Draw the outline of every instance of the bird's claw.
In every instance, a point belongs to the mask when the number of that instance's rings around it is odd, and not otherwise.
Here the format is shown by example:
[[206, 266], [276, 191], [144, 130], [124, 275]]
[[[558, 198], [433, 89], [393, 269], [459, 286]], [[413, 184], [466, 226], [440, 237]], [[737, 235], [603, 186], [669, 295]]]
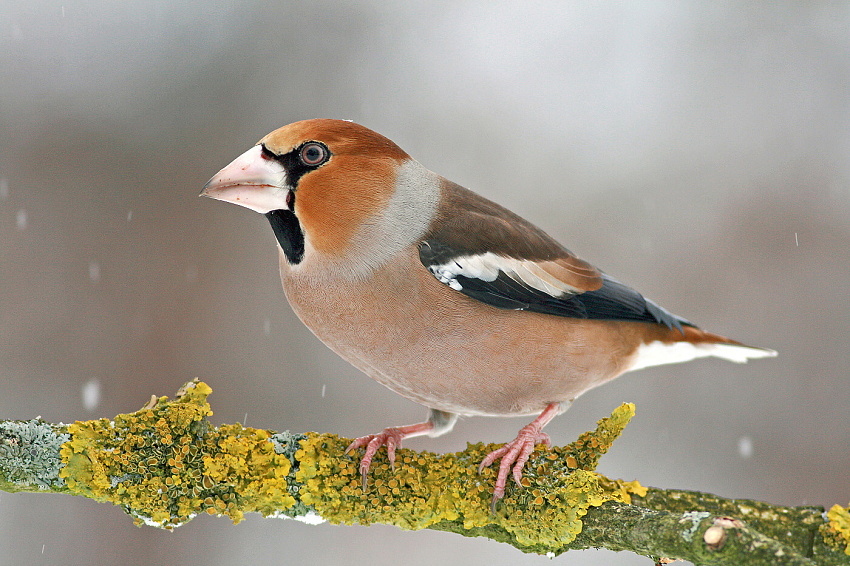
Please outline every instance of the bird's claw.
[[362, 488], [364, 493], [367, 491], [368, 475], [373, 458], [381, 446], [386, 446], [388, 458], [392, 470], [395, 471], [395, 452], [397, 447], [401, 448], [401, 443], [405, 435], [399, 428], [391, 427], [383, 430], [381, 433], [363, 436], [356, 439], [348, 446], [344, 453], [346, 455], [352, 451], [359, 448], [365, 447], [365, 452], [358, 467], [362, 477]]
[[549, 435], [540, 431], [540, 427], [533, 423], [521, 429], [516, 438], [502, 447], [488, 454], [482, 461], [479, 467], [479, 473], [498, 459], [501, 459], [490, 508], [491, 513], [495, 513], [496, 503], [505, 496], [508, 474], [512, 471], [512, 475], [518, 486], [521, 486], [522, 470], [533, 452], [537, 444], [543, 443], [547, 448], [551, 448], [551, 441]]

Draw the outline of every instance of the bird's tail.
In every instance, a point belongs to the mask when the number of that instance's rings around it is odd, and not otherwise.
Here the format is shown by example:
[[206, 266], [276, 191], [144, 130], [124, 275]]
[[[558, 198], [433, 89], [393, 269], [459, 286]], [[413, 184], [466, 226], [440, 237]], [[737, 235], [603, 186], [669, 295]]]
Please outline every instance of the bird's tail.
[[633, 363], [629, 369], [633, 370], [657, 365], [684, 362], [703, 357], [715, 357], [738, 363], [744, 363], [751, 359], [775, 357], [777, 352], [769, 349], [751, 346], [690, 326], [685, 326], [681, 329], [666, 329], [651, 340], [639, 345]]

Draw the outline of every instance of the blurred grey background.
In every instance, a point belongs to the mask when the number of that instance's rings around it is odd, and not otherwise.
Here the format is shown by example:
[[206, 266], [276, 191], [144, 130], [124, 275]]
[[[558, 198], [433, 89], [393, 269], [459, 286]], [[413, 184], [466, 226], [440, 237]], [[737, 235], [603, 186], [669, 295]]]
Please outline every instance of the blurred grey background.
[[[196, 197], [205, 181], [267, 132], [291, 121], [314, 117], [347, 117], [385, 134], [432, 170], [500, 202], [546, 229], [573, 251], [672, 310], [715, 332], [780, 351], [780, 358], [738, 366], [715, 360], [643, 370], [587, 394], [546, 429], [558, 444], [568, 443], [625, 400], [637, 403], [637, 416], [600, 465], [601, 472], [659, 487], [693, 489], [790, 505], [847, 503], [850, 498], [848, 436], [850, 292], [850, 8], [846, 2], [818, 3], [309, 2], [1, 1], [0, 15], [0, 418], [71, 422], [137, 410], [153, 393], [170, 395], [196, 375], [212, 386], [213, 421], [276, 429], [329, 431], [352, 437], [421, 419], [426, 411], [369, 380], [328, 351], [295, 319], [280, 290], [274, 238], [265, 220], [251, 211]], [[389, 527], [318, 527], [251, 516], [241, 525], [204, 515], [172, 533], [134, 526], [120, 509], [73, 497], [0, 494], [0, 564], [324, 563], [429, 565], [436, 563], [550, 564], [500, 544], [435, 532], [406, 533]], [[447, 438], [410, 440], [413, 449], [461, 450], [467, 441], [507, 441], [525, 420], [468, 418]], [[648, 560], [600, 550], [562, 555], [555, 564], [649, 564]]]

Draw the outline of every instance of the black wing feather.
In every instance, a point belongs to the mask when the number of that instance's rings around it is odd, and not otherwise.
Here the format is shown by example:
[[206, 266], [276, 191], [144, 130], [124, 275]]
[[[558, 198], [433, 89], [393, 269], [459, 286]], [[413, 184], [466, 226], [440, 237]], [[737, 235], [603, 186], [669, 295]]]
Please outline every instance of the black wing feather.
[[[626, 320], [659, 323], [682, 332], [682, 326], [695, 326], [687, 320], [671, 313], [647, 299], [633, 289], [603, 274], [603, 285], [597, 290], [557, 297], [526, 285], [501, 272], [493, 282], [457, 275], [456, 280], [461, 287], [460, 292], [470, 297], [497, 308], [528, 311], [574, 318], [604, 320]], [[426, 262], [427, 252], [419, 257], [428, 268], [436, 263]], [[441, 252], [441, 259], [445, 260], [446, 246], [438, 245]]]
[[608, 276], [603, 274], [603, 285], [600, 289], [583, 293], [572, 298], [582, 302], [586, 309], [588, 319], [630, 320], [652, 322], [663, 324], [669, 328], [675, 328], [682, 332], [682, 325], [695, 326], [685, 319], [673, 314], [645, 298], [640, 293]]

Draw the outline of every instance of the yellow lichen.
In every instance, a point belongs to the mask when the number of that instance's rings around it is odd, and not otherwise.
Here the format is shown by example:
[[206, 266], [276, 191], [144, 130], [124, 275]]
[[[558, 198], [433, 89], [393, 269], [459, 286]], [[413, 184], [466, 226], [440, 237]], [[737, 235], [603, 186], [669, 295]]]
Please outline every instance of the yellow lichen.
[[267, 431], [247, 428], [236, 425], [222, 425], [216, 432], [218, 439], [218, 451], [212, 451], [204, 456], [204, 464], [207, 478], [216, 484], [219, 490], [238, 496], [243, 511], [230, 512], [232, 508], [229, 504], [227, 513], [236, 522], [241, 521], [243, 512], [257, 511], [266, 516], [295, 505], [296, 501], [288, 492], [286, 478], [291, 466], [289, 459], [285, 455], [276, 453]]
[[494, 525], [518, 543], [527, 547], [556, 549], [570, 543], [582, 529], [581, 519], [590, 507], [611, 500], [629, 502], [630, 494], [646, 492], [637, 482], [608, 479], [594, 472], [597, 463], [634, 414], [634, 405], [624, 404], [569, 446], [548, 450], [539, 445], [526, 464], [521, 487], [511, 483], [495, 514], [489, 512], [496, 466], [477, 472], [480, 461], [498, 445], [472, 444], [462, 453], [439, 455], [398, 450], [395, 469], [390, 468], [383, 448], [373, 461], [367, 493], [362, 493], [358, 454], [342, 456], [349, 442], [334, 435], [273, 433], [234, 425], [208, 426], [210, 387], [196, 381], [184, 388], [173, 402], [160, 396], [136, 413], [119, 415], [112, 421], [102, 419], [69, 425], [70, 440], [62, 445], [63, 476], [71, 492], [122, 505], [137, 521], [169, 528], [191, 519], [195, 514], [226, 515], [238, 523], [246, 512], [304, 514], [312, 510], [333, 523], [385, 523], [412, 530], [447, 522], [461, 523], [466, 530]]
[[276, 453], [268, 432], [231, 425], [212, 430], [206, 418], [213, 413], [206, 399], [212, 390], [205, 384], [196, 380], [182, 389], [174, 401], [161, 397], [135, 413], [118, 415], [112, 422], [105, 419], [74, 423], [67, 428], [72, 438], [63, 445], [60, 452], [64, 466], [60, 473], [73, 493], [121, 505], [136, 518], [137, 525], [145, 522], [168, 528], [181, 524], [201, 510], [211, 514], [225, 514], [238, 523], [246, 511], [258, 511], [266, 515], [294, 505], [296, 500], [288, 493], [286, 477], [290, 470], [290, 460], [284, 455]]
[[512, 485], [495, 515], [488, 510], [496, 473], [491, 467], [478, 474], [478, 465], [487, 453], [495, 449], [494, 445], [472, 444], [462, 453], [439, 455], [426, 452], [417, 454], [403, 449], [397, 452], [395, 471], [390, 469], [383, 449], [374, 460], [369, 475], [370, 486], [366, 494], [362, 491], [357, 456], [341, 457], [349, 441], [330, 434], [310, 434], [294, 455], [300, 466], [295, 476], [300, 485], [301, 503], [313, 506], [320, 515], [333, 523], [392, 524], [405, 529], [420, 529], [444, 521], [462, 521], [465, 530], [495, 524], [502, 527], [522, 545], [556, 548], [572, 541], [581, 530], [581, 519], [590, 507], [612, 500], [628, 502], [630, 493], [645, 494], [645, 490], [638, 483], [607, 479], [593, 471], [599, 458], [622, 431], [634, 413], [634, 405], [625, 404], [613, 412], [611, 417], [600, 420], [596, 430], [584, 434], [570, 446], [549, 451], [539, 446], [526, 466], [522, 488]]
[[836, 504], [827, 513], [828, 527], [837, 537], [841, 539], [846, 546], [844, 550], [845, 554], [850, 555], [850, 506], [846, 508]]

